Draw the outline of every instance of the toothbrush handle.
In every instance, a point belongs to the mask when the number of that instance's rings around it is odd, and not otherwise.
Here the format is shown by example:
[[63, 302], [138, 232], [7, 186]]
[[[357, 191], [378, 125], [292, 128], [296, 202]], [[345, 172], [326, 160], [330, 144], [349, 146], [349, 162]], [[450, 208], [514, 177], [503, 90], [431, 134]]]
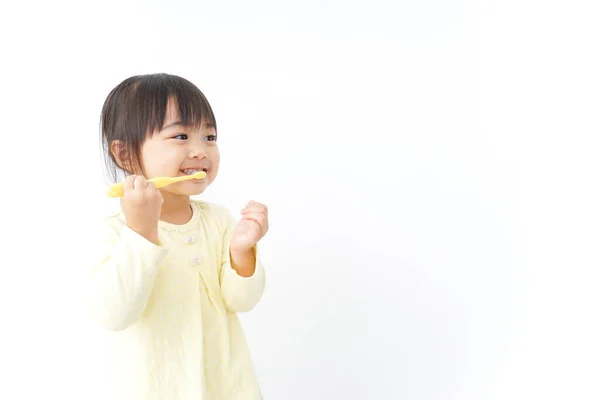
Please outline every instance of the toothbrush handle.
[[108, 196], [112, 198], [116, 198], [121, 197], [124, 195], [124, 182], [121, 182], [110, 185], [107, 191]]
[[[156, 177], [148, 180], [148, 182], [152, 182], [156, 188], [161, 188], [166, 186], [172, 183], [179, 181], [180, 179], [168, 177]], [[124, 194], [124, 182], [120, 182], [115, 184], [110, 185], [107, 192], [108, 196], [114, 198], [122, 197]]]

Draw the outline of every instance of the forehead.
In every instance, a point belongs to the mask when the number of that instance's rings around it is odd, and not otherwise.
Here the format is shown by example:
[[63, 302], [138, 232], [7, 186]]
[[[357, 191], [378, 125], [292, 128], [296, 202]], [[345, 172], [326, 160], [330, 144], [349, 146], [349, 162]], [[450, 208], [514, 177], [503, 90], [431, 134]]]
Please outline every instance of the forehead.
[[165, 125], [170, 123], [176, 121], [180, 120], [180, 115], [177, 101], [171, 98], [168, 101], [165, 113], [164, 122]]
[[180, 121], [179, 125], [191, 127], [198, 129], [207, 130], [214, 130], [215, 128], [214, 124], [205, 117], [200, 121], [199, 120], [200, 125], [191, 123], [188, 121], [187, 125], [182, 119], [179, 111], [179, 107], [177, 102], [174, 98], [169, 99], [166, 109], [163, 126], [163, 130], [167, 125], [171, 125]]

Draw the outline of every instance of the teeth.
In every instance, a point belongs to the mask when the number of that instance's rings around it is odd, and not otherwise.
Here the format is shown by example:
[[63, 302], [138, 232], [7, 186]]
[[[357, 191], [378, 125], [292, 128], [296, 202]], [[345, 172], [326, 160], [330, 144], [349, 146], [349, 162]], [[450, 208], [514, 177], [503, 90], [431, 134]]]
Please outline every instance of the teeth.
[[196, 173], [197, 172], [204, 171], [204, 169], [186, 169], [181, 171], [187, 175], [192, 175]]

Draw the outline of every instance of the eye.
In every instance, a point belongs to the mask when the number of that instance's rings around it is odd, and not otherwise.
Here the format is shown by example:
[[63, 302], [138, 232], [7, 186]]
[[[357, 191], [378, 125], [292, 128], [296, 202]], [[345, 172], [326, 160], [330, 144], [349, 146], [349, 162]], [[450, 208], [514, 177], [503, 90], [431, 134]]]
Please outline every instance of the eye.
[[187, 140], [188, 139], [188, 135], [184, 133], [180, 133], [175, 136], [172, 137], [175, 139]]
[[205, 140], [210, 141], [215, 141], [217, 140], [217, 136], [215, 135], [207, 135], [209, 136], [205, 137]]

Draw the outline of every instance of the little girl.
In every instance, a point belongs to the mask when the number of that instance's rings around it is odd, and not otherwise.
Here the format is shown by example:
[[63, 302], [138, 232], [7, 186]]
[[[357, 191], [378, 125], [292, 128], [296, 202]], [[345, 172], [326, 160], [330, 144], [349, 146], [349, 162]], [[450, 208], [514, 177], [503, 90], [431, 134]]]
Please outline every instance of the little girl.
[[[124, 176], [124, 195], [120, 200], [121, 212], [106, 219], [103, 255], [92, 269], [89, 292], [92, 317], [107, 329], [112, 331], [118, 359], [115, 365], [122, 383], [120, 395], [123, 399], [198, 400], [257, 400], [262, 398], [245, 338], [236, 313], [252, 310], [262, 296], [265, 284], [265, 273], [257, 254], [257, 243], [268, 231], [267, 207], [251, 200], [242, 211], [239, 223], [224, 207], [189, 198], [204, 192], [217, 176], [220, 156], [217, 144], [217, 126], [211, 107], [202, 92], [186, 79], [166, 73], [129, 77], [110, 92], [102, 108], [101, 123], [103, 149], [114, 179]], [[181, 176], [205, 170], [206, 178], [183, 181], [158, 189], [146, 179], [161, 176]]]

